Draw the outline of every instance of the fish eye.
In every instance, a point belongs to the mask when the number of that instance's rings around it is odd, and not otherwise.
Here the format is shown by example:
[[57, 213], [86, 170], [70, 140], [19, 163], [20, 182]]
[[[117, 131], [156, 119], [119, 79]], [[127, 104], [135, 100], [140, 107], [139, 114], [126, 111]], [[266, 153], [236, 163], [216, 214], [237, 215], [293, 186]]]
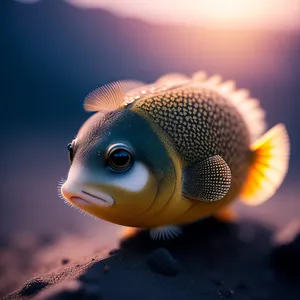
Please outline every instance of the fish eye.
[[71, 144], [70, 142], [67, 146], [68, 152], [69, 162], [72, 163], [74, 158], [74, 154], [73, 141]]
[[106, 160], [107, 164], [111, 170], [118, 172], [124, 172], [128, 170], [132, 165], [133, 161], [133, 156], [131, 152], [126, 145], [122, 144], [114, 144], [108, 148], [106, 156]]

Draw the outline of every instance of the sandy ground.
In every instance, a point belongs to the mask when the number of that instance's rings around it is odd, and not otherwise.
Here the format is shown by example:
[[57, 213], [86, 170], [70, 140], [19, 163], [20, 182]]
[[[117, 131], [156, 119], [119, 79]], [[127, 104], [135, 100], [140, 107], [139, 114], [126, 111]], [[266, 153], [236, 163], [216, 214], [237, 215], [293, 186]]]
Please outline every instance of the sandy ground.
[[[300, 298], [299, 276], [297, 270], [300, 265], [300, 238], [294, 240], [300, 224], [296, 222], [284, 231], [274, 232], [272, 228], [248, 221], [239, 221], [228, 224], [210, 218], [184, 227], [184, 234], [178, 239], [171, 241], [151, 241], [147, 231], [142, 231], [131, 237], [121, 240], [119, 249], [115, 251], [101, 248], [87, 238], [75, 236], [55, 241], [48, 238], [34, 240], [28, 236], [23, 238], [28, 242], [19, 245], [19, 249], [15, 246], [8, 251], [2, 250], [1, 285], [2, 292], [9, 291], [22, 273], [23, 278], [33, 273], [37, 275], [4, 299], [146, 299], [240, 299], [273, 300], [286, 298], [291, 300]], [[275, 239], [288, 244], [290, 246], [277, 246]], [[9, 262], [11, 269], [3, 269], [3, 261]], [[5, 286], [5, 281], [9, 282], [8, 277], [11, 278], [11, 286]], [[23, 255], [17, 255], [20, 250]]]
[[112, 240], [105, 241], [101, 238], [96, 238], [95, 235], [65, 234], [61, 236], [39, 235], [27, 232], [23, 232], [16, 236], [10, 241], [2, 241], [0, 248], [0, 298], [6, 294], [21, 286], [26, 281], [35, 276], [58, 270], [76, 262], [76, 264], [87, 259], [96, 254], [101, 257], [105, 256], [111, 248], [117, 247], [117, 243]]

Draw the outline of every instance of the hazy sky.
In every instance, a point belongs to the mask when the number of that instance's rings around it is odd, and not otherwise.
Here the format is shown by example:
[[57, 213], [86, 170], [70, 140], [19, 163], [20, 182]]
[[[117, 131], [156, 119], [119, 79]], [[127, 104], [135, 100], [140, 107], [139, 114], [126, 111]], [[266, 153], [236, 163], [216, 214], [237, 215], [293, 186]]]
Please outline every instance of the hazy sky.
[[[184, 22], [205, 25], [212, 27], [252, 27], [278, 29], [295, 29], [300, 30], [300, 0], [64, 0], [67, 2], [83, 8], [105, 8], [111, 11], [127, 16], [132, 16], [155, 22]], [[39, 0], [18, 0], [16, 1], [31, 3], [37, 2]]]

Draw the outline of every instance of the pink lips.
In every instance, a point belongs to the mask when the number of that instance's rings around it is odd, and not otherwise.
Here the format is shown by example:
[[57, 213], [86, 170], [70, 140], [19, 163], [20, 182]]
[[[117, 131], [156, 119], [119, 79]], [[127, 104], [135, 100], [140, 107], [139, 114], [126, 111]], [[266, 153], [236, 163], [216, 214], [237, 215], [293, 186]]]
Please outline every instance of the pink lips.
[[82, 206], [89, 206], [93, 205], [102, 206], [111, 206], [115, 203], [112, 197], [103, 193], [97, 192], [97, 195], [92, 194], [85, 191], [82, 191], [74, 195], [69, 198], [71, 202], [75, 205]]
[[81, 206], [86, 206], [91, 205], [91, 203], [79, 197], [71, 197], [70, 199], [73, 204]]
[[61, 192], [64, 198], [76, 206], [87, 207], [95, 206], [100, 207], [98, 206], [107, 207], [114, 205], [114, 201], [113, 197], [97, 189], [92, 189], [91, 187], [87, 187], [83, 184], [77, 181], [73, 181], [69, 180], [63, 184], [61, 188]]

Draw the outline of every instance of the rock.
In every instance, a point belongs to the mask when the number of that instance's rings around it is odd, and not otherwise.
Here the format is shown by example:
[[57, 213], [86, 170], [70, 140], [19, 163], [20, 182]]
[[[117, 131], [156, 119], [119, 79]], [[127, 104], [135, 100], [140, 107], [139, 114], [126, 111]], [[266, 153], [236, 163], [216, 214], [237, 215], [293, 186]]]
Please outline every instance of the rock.
[[121, 251], [118, 249], [114, 249], [110, 251], [109, 254], [110, 255], [115, 255], [119, 253]]
[[103, 268], [104, 273], [108, 273], [110, 271], [110, 267], [107, 265], [106, 264]]
[[61, 260], [61, 262], [64, 266], [65, 265], [69, 263], [69, 259], [65, 258]]
[[21, 289], [20, 294], [22, 296], [31, 296], [36, 294], [46, 287], [47, 285], [48, 287], [48, 283], [40, 280], [31, 280], [30, 282], [26, 283], [24, 287]]
[[[147, 234], [140, 234], [121, 247], [121, 254], [101, 258], [102, 253], [108, 254], [106, 250], [96, 255], [94, 251], [89, 257], [59, 267], [53, 271], [38, 277], [42, 282], [46, 282], [50, 285], [33, 296], [21, 296], [19, 290], [7, 296], [4, 300], [21, 299], [47, 300], [74, 299], [140, 299], [146, 300], [159, 299], [166, 299], [179, 300], [183, 299], [226, 300], [254, 299], [259, 300], [281, 300], [286, 298], [290, 300], [299, 300], [300, 289], [298, 277], [289, 278], [280, 270], [271, 265], [268, 260], [272, 252], [276, 253], [276, 259], [283, 262], [283, 267], [290, 273], [289, 269], [285, 263], [285, 257], [282, 253], [282, 247], [277, 247], [275, 252], [272, 240], [273, 232], [256, 224], [252, 224], [256, 236], [246, 242], [242, 241], [238, 235], [241, 224], [247, 226], [246, 222], [231, 224], [220, 224], [209, 219], [186, 226], [184, 235], [179, 240], [170, 242], [166, 241], [156, 242], [152, 241]], [[283, 252], [298, 243], [295, 238], [293, 243], [285, 246]], [[295, 254], [291, 260], [292, 264], [299, 253], [292, 247]], [[0, 284], [9, 276], [4, 272]], [[8, 259], [2, 259], [14, 262], [15, 255]], [[61, 253], [57, 250], [57, 255], [61, 258]], [[16, 272], [10, 275], [15, 276]]]
[[166, 248], [158, 248], [152, 252], [148, 258], [147, 262], [149, 266], [153, 271], [163, 275], [174, 276], [178, 274], [180, 270], [178, 262], [177, 262]]

